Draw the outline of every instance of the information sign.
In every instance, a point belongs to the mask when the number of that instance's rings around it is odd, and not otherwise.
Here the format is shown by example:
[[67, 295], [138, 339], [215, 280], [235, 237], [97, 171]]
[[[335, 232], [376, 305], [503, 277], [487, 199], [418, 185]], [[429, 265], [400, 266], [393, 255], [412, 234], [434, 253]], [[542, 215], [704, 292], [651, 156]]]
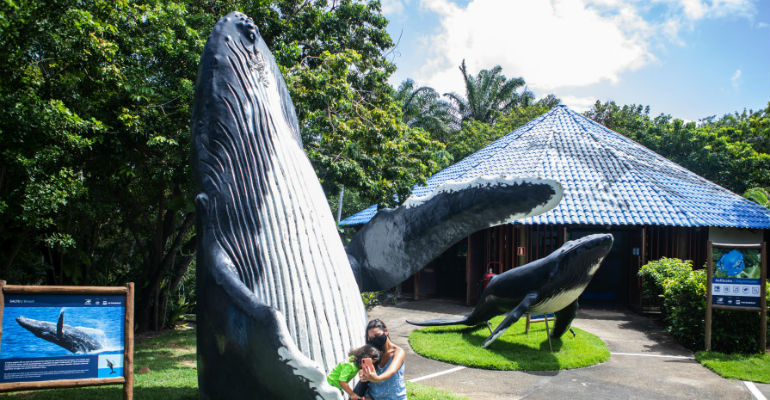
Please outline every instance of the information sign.
[[124, 384], [124, 398], [132, 399], [133, 375], [132, 371], [133, 349], [133, 283], [123, 287], [93, 287], [29, 286], [6, 285], [0, 280], [0, 391], [110, 384]]

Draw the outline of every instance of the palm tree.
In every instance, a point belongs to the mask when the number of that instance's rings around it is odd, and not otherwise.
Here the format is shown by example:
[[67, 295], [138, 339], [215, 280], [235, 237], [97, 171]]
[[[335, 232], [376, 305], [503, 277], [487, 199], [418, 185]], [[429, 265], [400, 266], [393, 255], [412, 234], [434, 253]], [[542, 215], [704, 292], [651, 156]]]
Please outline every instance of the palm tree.
[[410, 78], [401, 83], [394, 96], [396, 101], [400, 103], [403, 114], [403, 122], [412, 127], [421, 128], [428, 132], [434, 139], [445, 142], [454, 130], [459, 129], [459, 123], [456, 118], [449, 103], [441, 99], [439, 94], [432, 88], [424, 86], [415, 89], [415, 82]]
[[519, 77], [508, 79], [501, 73], [502, 69], [499, 65], [489, 70], [481, 70], [476, 77], [468, 74], [465, 59], [459, 68], [463, 75], [466, 92], [466, 98], [454, 93], [445, 94], [451, 99], [460, 118], [464, 121], [472, 119], [493, 124], [498, 113], [505, 112], [522, 103], [530, 103], [533, 97], [532, 93], [526, 90], [521, 95], [516, 91], [525, 85], [524, 79]]
[[754, 187], [747, 190], [743, 195], [746, 198], [753, 201], [762, 206], [766, 208], [770, 208], [770, 192], [768, 188], [758, 187]]

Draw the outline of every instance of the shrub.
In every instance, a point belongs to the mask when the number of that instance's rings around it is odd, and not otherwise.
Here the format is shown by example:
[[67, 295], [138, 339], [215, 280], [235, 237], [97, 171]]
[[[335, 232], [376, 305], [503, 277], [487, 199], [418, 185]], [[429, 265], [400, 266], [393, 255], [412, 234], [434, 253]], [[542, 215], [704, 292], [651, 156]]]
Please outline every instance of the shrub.
[[[662, 311], [666, 329], [681, 344], [693, 350], [704, 349], [705, 331], [706, 288], [707, 281], [706, 269], [692, 270], [690, 261], [663, 258], [649, 263], [642, 267], [638, 275], [644, 277], [643, 290], [647, 291], [648, 296], [663, 296]], [[759, 334], [760, 314], [756, 312], [717, 310], [713, 310], [712, 319], [712, 349], [724, 352], [756, 352], [759, 345]], [[770, 298], [770, 285], [768, 285], [768, 295]]]
[[373, 292], [362, 292], [361, 295], [362, 300], [367, 311], [371, 309], [375, 306], [379, 304], [379, 300], [378, 298], [380, 292], [375, 291]]
[[643, 304], [658, 306], [663, 312], [664, 282], [668, 279], [674, 279], [683, 277], [692, 271], [692, 262], [688, 260], [684, 261], [679, 259], [669, 258], [662, 258], [658, 260], [649, 262], [640, 269], [639, 274], [642, 278], [642, 296]]

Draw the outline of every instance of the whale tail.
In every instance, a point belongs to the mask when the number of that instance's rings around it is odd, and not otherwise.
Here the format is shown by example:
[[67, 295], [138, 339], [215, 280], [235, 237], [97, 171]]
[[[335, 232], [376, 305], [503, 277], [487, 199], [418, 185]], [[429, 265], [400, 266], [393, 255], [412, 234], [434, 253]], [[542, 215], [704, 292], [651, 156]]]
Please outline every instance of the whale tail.
[[464, 316], [462, 317], [454, 318], [436, 319], [424, 321], [414, 321], [406, 320], [407, 323], [418, 326], [441, 326], [462, 324], [466, 325], [470, 325], [468, 316]]

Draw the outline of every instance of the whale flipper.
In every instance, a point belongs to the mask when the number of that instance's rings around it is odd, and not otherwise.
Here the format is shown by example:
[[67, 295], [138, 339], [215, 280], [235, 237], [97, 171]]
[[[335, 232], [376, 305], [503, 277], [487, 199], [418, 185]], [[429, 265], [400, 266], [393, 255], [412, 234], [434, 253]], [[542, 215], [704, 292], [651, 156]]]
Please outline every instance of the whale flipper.
[[406, 320], [407, 323], [418, 326], [441, 326], [461, 324], [467, 324], [468, 316], [456, 318], [437, 319], [422, 321], [414, 321]]
[[555, 319], [554, 328], [551, 332], [550, 336], [553, 338], [560, 338], [567, 330], [569, 328], [577, 313], [578, 307], [578, 300], [576, 299], [575, 301], [566, 307], [559, 311], [555, 312]]
[[56, 330], [56, 336], [61, 339], [63, 335], [63, 319], [64, 315], [61, 311], [58, 320]]
[[[259, 301], [249, 289], [239, 280], [232, 259], [213, 237], [215, 224], [209, 223], [202, 227], [199, 251], [205, 259], [199, 261], [212, 266], [198, 269], [198, 286], [207, 289], [199, 291], [197, 331], [198, 361], [197, 366], [201, 399], [221, 398], [221, 393], [227, 393], [227, 398], [302, 399], [339, 399], [339, 391], [326, 384], [325, 375], [318, 365], [298, 349], [286, 325], [285, 316], [274, 308]], [[196, 200], [196, 205], [204, 220], [212, 221], [206, 217], [209, 210], [207, 196], [201, 193]]]
[[483, 342], [482, 347], [486, 348], [489, 346], [513, 324], [529, 309], [531, 305], [535, 303], [538, 297], [538, 293], [534, 290], [533, 292], [527, 293], [519, 304], [507, 314], [503, 321], [499, 324], [489, 337]]
[[358, 231], [346, 248], [360, 291], [384, 290], [394, 287], [422, 268], [458, 241], [473, 233], [485, 228], [543, 213], [556, 206], [562, 197], [563, 189], [558, 182], [551, 180], [498, 176], [494, 177], [483, 177], [470, 181], [448, 183], [433, 190], [432, 194], [423, 198], [410, 197], [401, 207], [380, 210], [373, 219]]

